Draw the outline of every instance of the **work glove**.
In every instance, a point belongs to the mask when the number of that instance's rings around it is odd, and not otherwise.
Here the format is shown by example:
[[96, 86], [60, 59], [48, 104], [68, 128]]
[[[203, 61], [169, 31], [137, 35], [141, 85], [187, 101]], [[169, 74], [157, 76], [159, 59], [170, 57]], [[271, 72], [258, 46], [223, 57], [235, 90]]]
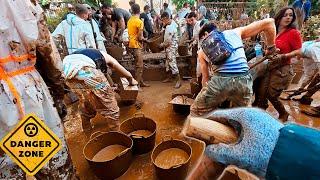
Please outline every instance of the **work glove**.
[[204, 116], [205, 118], [225, 123], [228, 123], [235, 128], [239, 135], [239, 138], [237, 142], [233, 144], [225, 144], [223, 143], [208, 145], [205, 151], [206, 155], [215, 161], [227, 165], [234, 165], [247, 170], [261, 177], [265, 176], [268, 164], [279, 136], [279, 130], [284, 126], [280, 122], [261, 109], [253, 108], [233, 108], [235, 109], [221, 110], [214, 111]]

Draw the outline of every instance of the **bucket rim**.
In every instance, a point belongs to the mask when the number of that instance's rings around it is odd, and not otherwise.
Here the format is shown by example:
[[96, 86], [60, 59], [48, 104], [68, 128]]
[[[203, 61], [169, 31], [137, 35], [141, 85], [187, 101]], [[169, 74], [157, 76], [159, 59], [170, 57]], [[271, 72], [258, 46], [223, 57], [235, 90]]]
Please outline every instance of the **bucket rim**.
[[[151, 153], [151, 160], [153, 165], [160, 169], [167, 170], [174, 169], [180, 167], [189, 163], [190, 163], [192, 155], [192, 149], [190, 145], [186, 142], [182, 140], [178, 139], [169, 139], [171, 140], [166, 140], [162, 141], [155, 146]], [[178, 141], [183, 143], [187, 145], [190, 150], [190, 154], [188, 154], [189, 156], [187, 160], [183, 163], [178, 165], [179, 166], [174, 166], [167, 169], [165, 168], [159, 167], [155, 162], [156, 156], [154, 159], [153, 157], [154, 151], [163, 143], [165, 143], [169, 141]], [[180, 149], [186, 152], [187, 153], [186, 151], [180, 148], [177, 149]]]
[[[128, 151], [132, 151], [133, 146], [133, 142], [132, 138], [127, 135], [126, 134], [121, 132], [122, 131], [111, 131], [107, 132], [99, 132], [102, 133], [94, 137], [89, 139], [89, 140], [85, 145], [82, 150], [82, 153], [87, 161], [93, 162], [96, 163], [104, 163], [112, 161], [118, 158], [122, 155], [127, 153]], [[123, 135], [128, 138], [129, 138], [130, 142], [130, 147], [128, 147], [123, 151], [127, 151], [124, 153], [119, 153], [121, 154], [119, 157], [119, 155], [112, 159], [111, 160], [99, 162], [100, 161], [93, 161], [92, 159], [88, 158], [85, 152], [84, 152], [87, 147], [89, 144], [89, 143], [93, 141], [97, 138], [106, 134], [112, 134], [115, 133]], [[106, 145], [105, 147], [107, 147]]]
[[[142, 117], [147, 119], [152, 121], [155, 125], [155, 128], [151, 134], [145, 137], [142, 138], [148, 138], [154, 135], [155, 134], [156, 134], [157, 129], [157, 125], [156, 121], [155, 121], [149, 117], [146, 116], [142, 113], [135, 113], [134, 116], [129, 118], [125, 120], [121, 123], [120, 123], [119, 127], [119, 131], [124, 134], [128, 136], [132, 139], [138, 139], [133, 137], [132, 137], [127, 134], [121, 130], [121, 126], [122, 126], [129, 121], [133, 120], [134, 119], [141, 118], [141, 116], [137, 116], [141, 114], [142, 114]], [[147, 129], [137, 129], [140, 130], [149, 130]], [[130, 133], [133, 132], [132, 130]]]

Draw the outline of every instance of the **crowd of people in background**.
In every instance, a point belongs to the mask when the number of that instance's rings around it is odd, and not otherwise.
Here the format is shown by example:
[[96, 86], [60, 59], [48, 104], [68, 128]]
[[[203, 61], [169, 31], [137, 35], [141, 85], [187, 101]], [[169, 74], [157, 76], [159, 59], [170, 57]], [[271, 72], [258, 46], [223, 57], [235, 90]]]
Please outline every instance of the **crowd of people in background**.
[[[165, 2], [159, 15], [148, 4], [142, 8], [132, 0], [130, 0], [130, 11], [104, 4], [97, 10], [86, 4], [78, 4], [68, 7], [70, 11], [65, 15], [63, 20], [51, 34], [41, 20], [43, 13], [39, 4], [25, 1], [4, 1], [0, 15], [5, 19], [4, 23], [9, 27], [0, 34], [2, 41], [0, 45], [1, 59], [5, 65], [0, 65], [1, 84], [6, 88], [0, 88], [0, 99], [6, 107], [0, 108], [0, 132], [1, 138], [8, 133], [25, 113], [33, 112], [40, 116], [60, 138], [63, 144], [63, 150], [37, 175], [50, 176], [54, 179], [61, 177], [71, 177], [75, 176], [59, 116], [55, 110], [59, 107], [51, 98], [46, 84], [34, 67], [36, 58], [41, 52], [44, 58], [58, 59], [53, 57], [56, 50], [51, 38], [63, 40], [59, 46], [65, 46], [66, 54], [62, 55], [63, 72], [55, 71], [52, 76], [60, 81], [63, 73], [66, 81], [55, 85], [61, 87], [67, 84], [71, 90], [77, 92], [80, 100], [80, 110], [83, 131], [90, 132], [91, 127], [90, 120], [98, 113], [103, 115], [111, 130], [119, 130], [119, 109], [112, 84], [107, 77], [112, 69], [127, 79], [130, 86], [149, 87], [143, 78], [144, 65], [143, 63], [144, 43], [155, 34], [162, 33], [165, 39], [159, 46], [165, 54], [166, 77], [164, 83], [174, 81], [174, 88], [180, 88], [182, 81], [177, 62], [177, 46], [182, 41], [197, 49], [197, 62], [196, 75], [202, 87], [190, 109], [191, 116], [205, 116], [221, 107], [222, 103], [229, 102], [226, 108], [251, 106], [251, 99], [255, 99], [254, 106], [264, 109], [269, 107], [268, 100], [278, 112], [280, 121], [287, 122], [289, 114], [279, 99], [282, 92], [288, 88], [293, 78], [293, 58], [303, 58], [307, 67], [314, 67], [310, 76], [294, 94], [303, 90], [308, 93], [297, 101], [306, 104], [311, 104], [312, 100], [311, 96], [320, 89], [319, 66], [320, 39], [303, 42], [299, 29], [303, 28], [303, 22], [308, 20], [311, 5], [310, 1], [295, 0], [292, 7], [282, 7], [272, 19], [265, 15], [261, 20], [232, 29], [222, 31], [211, 21], [218, 18], [219, 9], [208, 9], [203, 5], [192, 7], [187, 3], [175, 14]], [[222, 111], [220, 115], [232, 118], [236, 115], [243, 118], [242, 123], [258, 117], [270, 120], [270, 124], [261, 121], [253, 126], [247, 124], [249, 130], [258, 131], [254, 128], [268, 127], [266, 131], [256, 132], [255, 137], [266, 136], [272, 143], [268, 144], [269, 151], [264, 151], [267, 156], [258, 158], [261, 153], [257, 150], [256, 161], [252, 163], [247, 156], [232, 159], [223, 157], [230, 155], [222, 150], [208, 147], [206, 153], [213, 159], [220, 162], [230, 161], [240, 167], [257, 168], [252, 171], [260, 176], [279, 177], [287, 177], [287, 171], [279, 172], [274, 176], [272, 169], [267, 167], [273, 151], [279, 139], [283, 139], [279, 130], [284, 126], [260, 111], [238, 109], [230, 114]], [[261, 64], [264, 68], [263, 75], [256, 84], [257, 88], [253, 89], [254, 79], [248, 61], [244, 44], [245, 39], [255, 37], [262, 33], [264, 34], [264, 49], [263, 54], [268, 60]], [[126, 52], [133, 56], [135, 63], [135, 76], [127, 70], [115, 59], [107, 53], [106, 48], [111, 45], [115, 45], [126, 48]], [[14, 163], [0, 152], [0, 162], [7, 162], [1, 169], [0, 177], [7, 179], [24, 177], [22, 170], [13, 171]], [[307, 162], [315, 156], [287, 158], [299, 160], [289, 165], [297, 167], [301, 161]], [[320, 106], [311, 109], [305, 113], [314, 116], [320, 117]], [[289, 126], [288, 132], [311, 132], [300, 127]], [[50, 51], [34, 51], [43, 48], [43, 44], [49, 45]], [[311, 141], [308, 146], [313, 143], [312, 149], [320, 147], [319, 143]], [[248, 15], [244, 10], [239, 18], [247, 19]], [[232, 20], [232, 14], [223, 14], [226, 20]], [[316, 178], [311, 173], [319, 173], [319, 167], [312, 172], [306, 174]], [[286, 138], [287, 143], [300, 143], [290, 139]], [[318, 132], [312, 132], [312, 135], [319, 137]], [[39, 43], [40, 38], [47, 43]], [[49, 60], [49, 65], [56, 64]], [[15, 61], [11, 65], [6, 62]], [[309, 138], [316, 142], [317, 138]], [[309, 150], [303, 150], [307, 155]], [[31, 21], [25, 22], [26, 17]], [[286, 170], [288, 164], [283, 165]], [[302, 141], [300, 147], [304, 146]]]

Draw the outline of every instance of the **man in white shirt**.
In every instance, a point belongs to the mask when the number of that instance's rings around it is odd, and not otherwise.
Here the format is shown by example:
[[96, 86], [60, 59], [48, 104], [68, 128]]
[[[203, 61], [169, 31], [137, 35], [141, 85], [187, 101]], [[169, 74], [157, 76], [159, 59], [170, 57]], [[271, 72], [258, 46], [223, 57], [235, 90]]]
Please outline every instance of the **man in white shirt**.
[[93, 38], [92, 30], [89, 29], [90, 25], [86, 20], [88, 19], [89, 13], [88, 9], [83, 5], [79, 4], [78, 3], [75, 7], [76, 11], [76, 15], [72, 14], [68, 14], [66, 20], [64, 20], [60, 23], [52, 34], [53, 37], [59, 37], [59, 35], [61, 35], [65, 38], [66, 44], [69, 54], [71, 54], [75, 51], [79, 49], [88, 48], [96, 48], [96, 46]]

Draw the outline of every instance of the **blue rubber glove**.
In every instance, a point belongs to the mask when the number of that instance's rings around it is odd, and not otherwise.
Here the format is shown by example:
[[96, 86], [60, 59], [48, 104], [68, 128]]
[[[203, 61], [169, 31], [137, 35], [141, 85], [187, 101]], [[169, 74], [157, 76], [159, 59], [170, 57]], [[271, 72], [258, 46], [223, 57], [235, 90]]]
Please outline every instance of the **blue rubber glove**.
[[220, 122], [227, 122], [235, 128], [239, 135], [238, 143], [232, 144], [223, 144], [223, 143], [208, 145], [205, 152], [213, 160], [221, 163], [227, 165], [231, 164], [247, 170], [261, 177], [265, 176], [268, 164], [269, 161], [279, 136], [279, 131], [284, 125], [275, 119], [263, 110], [255, 108], [233, 108], [235, 109], [221, 110], [214, 111], [204, 116], [204, 118], [214, 120]]

